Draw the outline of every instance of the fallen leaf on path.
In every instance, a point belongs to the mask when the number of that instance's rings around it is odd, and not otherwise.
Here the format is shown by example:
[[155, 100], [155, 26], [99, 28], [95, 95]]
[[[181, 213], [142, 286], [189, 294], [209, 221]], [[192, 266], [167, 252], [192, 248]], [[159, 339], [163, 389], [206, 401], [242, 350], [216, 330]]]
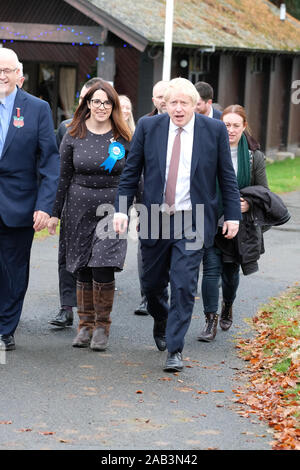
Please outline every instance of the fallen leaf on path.
[[187, 392], [195, 391], [194, 390], [193, 388], [185, 387], [181, 387], [179, 388], [175, 388], [175, 390], [186, 393]]

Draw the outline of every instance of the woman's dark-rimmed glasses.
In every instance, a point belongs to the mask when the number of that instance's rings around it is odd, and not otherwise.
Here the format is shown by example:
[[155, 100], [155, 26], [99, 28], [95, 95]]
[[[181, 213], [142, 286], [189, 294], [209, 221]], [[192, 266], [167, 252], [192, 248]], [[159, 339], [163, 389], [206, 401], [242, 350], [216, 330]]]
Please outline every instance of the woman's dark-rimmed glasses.
[[113, 103], [111, 101], [107, 100], [103, 102], [99, 99], [91, 99], [90, 101], [92, 106], [95, 108], [100, 108], [102, 105], [104, 108], [105, 109], [111, 109], [113, 105]]

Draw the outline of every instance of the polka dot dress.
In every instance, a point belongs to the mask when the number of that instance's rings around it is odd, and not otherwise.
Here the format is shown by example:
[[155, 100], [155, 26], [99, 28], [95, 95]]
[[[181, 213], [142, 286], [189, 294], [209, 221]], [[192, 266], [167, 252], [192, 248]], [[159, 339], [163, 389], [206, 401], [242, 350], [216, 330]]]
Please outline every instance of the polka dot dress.
[[[118, 239], [112, 228], [113, 208], [120, 176], [125, 164], [125, 157], [117, 161], [112, 169], [111, 173], [100, 166], [108, 158], [108, 148], [113, 138], [112, 131], [102, 135], [97, 134], [87, 131], [86, 137], [82, 139], [72, 137], [67, 133], [64, 137], [60, 146], [61, 162], [60, 180], [52, 215], [62, 219], [64, 234], [64, 247], [66, 254], [66, 266], [68, 271], [74, 273], [81, 267], [113, 267], [118, 272], [123, 269], [126, 254], [127, 244], [126, 240]], [[127, 150], [130, 144], [120, 137], [118, 140]]]

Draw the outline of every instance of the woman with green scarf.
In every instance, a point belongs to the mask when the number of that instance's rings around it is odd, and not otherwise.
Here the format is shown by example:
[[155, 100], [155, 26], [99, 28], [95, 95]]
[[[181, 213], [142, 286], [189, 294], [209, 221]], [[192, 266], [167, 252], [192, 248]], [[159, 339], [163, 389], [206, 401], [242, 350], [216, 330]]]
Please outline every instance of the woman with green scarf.
[[[212, 341], [215, 337], [217, 332], [219, 291], [220, 279], [222, 279], [222, 306], [220, 318], [220, 326], [224, 331], [229, 329], [232, 324], [232, 306], [235, 299], [239, 283], [239, 273], [240, 265], [233, 262], [223, 262], [222, 253], [215, 245], [205, 250], [203, 262], [202, 295], [206, 324], [198, 339], [200, 341]], [[265, 168], [265, 156], [256, 146], [255, 150], [251, 150], [252, 146], [248, 144], [249, 138], [249, 132], [246, 113], [244, 108], [239, 105], [230, 105], [223, 112], [221, 118], [227, 127], [232, 160], [233, 165], [237, 178], [239, 188], [255, 185], [260, 185], [268, 188], [267, 178]], [[241, 197], [241, 213], [249, 211], [249, 204]], [[219, 220], [219, 227], [217, 237], [222, 236], [223, 217], [221, 216]], [[219, 197], [220, 215], [222, 214], [222, 202]]]

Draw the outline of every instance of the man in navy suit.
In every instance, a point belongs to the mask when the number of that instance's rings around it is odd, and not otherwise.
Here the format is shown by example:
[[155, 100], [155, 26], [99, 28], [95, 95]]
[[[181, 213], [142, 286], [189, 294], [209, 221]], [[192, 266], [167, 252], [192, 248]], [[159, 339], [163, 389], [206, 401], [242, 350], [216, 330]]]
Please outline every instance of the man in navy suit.
[[59, 155], [56, 143], [51, 112], [49, 104], [27, 93], [17, 87], [20, 74], [20, 65], [17, 55], [10, 49], [0, 48], [0, 205], [0, 344], [2, 349], [9, 350], [15, 349], [14, 333], [19, 321], [26, 291], [28, 286], [30, 254], [34, 232], [45, 228], [52, 210], [57, 188], [59, 173]]
[[200, 97], [197, 103], [196, 111], [199, 113], [215, 119], [221, 119], [222, 112], [212, 106], [214, 92], [212, 87], [208, 82], [198, 81], [195, 85]]
[[[204, 246], [212, 246], [217, 229], [218, 211], [218, 197], [215, 178], [219, 177], [224, 209], [224, 218], [223, 233], [226, 238], [232, 238], [237, 234], [241, 215], [238, 186], [231, 160], [227, 130], [222, 121], [211, 119], [194, 112], [199, 96], [193, 84], [184, 78], [171, 79], [165, 94], [167, 113], [155, 116], [141, 118], [138, 123], [120, 182], [115, 206], [114, 229], [119, 234], [126, 232], [128, 223], [127, 217], [128, 209], [132, 203], [142, 171], [144, 172], [144, 186], [143, 199], [146, 215], [142, 221], [143, 209], [140, 210], [140, 233], [142, 256], [144, 269], [142, 281], [148, 304], [149, 313], [154, 317], [153, 337], [159, 350], [169, 350], [164, 371], [179, 371], [183, 369], [182, 354], [184, 338], [190, 324], [194, 303], [200, 263], [202, 259]], [[169, 282], [171, 290], [170, 307], [168, 304], [167, 287]]]

